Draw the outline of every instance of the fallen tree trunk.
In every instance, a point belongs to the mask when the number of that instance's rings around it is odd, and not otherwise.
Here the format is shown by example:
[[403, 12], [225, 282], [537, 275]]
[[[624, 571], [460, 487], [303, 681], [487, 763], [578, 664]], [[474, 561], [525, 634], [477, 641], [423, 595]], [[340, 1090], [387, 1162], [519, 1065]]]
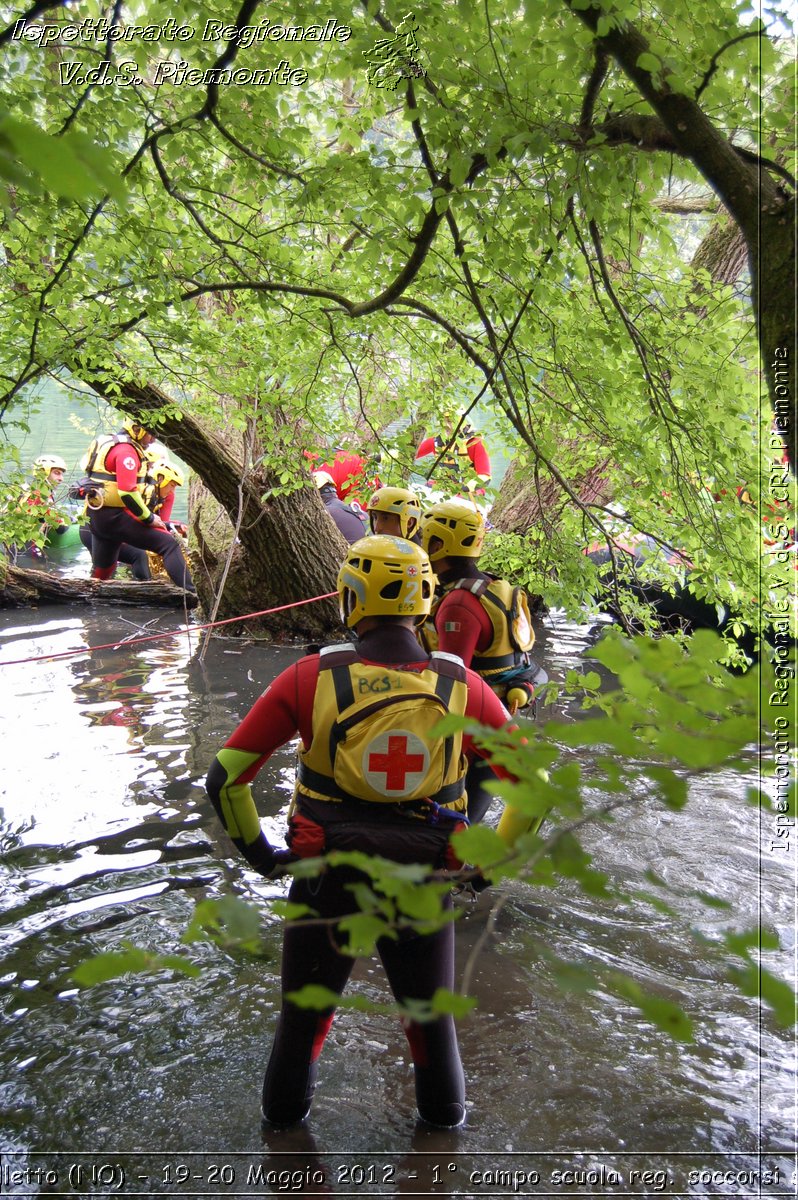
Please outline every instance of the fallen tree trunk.
[[145, 607], [184, 608], [193, 609], [198, 605], [197, 597], [168, 582], [152, 581], [126, 581], [65, 578], [49, 572], [19, 567], [7, 563], [0, 566], [0, 607], [24, 607], [45, 604], [89, 604], [104, 603]]

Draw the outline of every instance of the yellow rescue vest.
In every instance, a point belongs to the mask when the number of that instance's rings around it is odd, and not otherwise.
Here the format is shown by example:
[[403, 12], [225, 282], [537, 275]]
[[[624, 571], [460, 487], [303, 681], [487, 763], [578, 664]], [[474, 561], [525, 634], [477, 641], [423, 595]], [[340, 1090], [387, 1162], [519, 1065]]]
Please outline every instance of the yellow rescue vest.
[[84, 460], [84, 468], [87, 477], [101, 492], [104, 506], [113, 507], [125, 507], [116, 482], [116, 475], [108, 470], [107, 457], [111, 450], [118, 445], [128, 443], [140, 461], [137, 473], [137, 485], [141, 490], [148, 481], [147, 462], [143, 460], [124, 434], [113, 434], [100, 436], [91, 443]]
[[526, 594], [523, 589], [504, 580], [488, 577], [459, 579], [445, 586], [444, 592], [435, 600], [430, 616], [423, 626], [424, 645], [429, 648], [430, 644], [437, 646], [439, 639], [435, 624], [436, 614], [445, 597], [455, 590], [466, 590], [475, 595], [491, 620], [492, 638], [487, 648], [475, 655], [469, 665], [490, 684], [500, 681], [503, 676], [512, 675], [527, 662], [526, 655], [534, 644], [534, 637]]
[[446, 737], [430, 737], [429, 730], [448, 713], [465, 714], [468, 692], [463, 661], [451, 654], [435, 654], [421, 671], [363, 663], [352, 645], [326, 647], [322, 650], [312, 715], [312, 741], [308, 750], [300, 750], [295, 797], [331, 801], [353, 800], [397, 805], [421, 812], [431, 803], [457, 811], [466, 810], [464, 783], [467, 764], [462, 749], [462, 734], [458, 732]]

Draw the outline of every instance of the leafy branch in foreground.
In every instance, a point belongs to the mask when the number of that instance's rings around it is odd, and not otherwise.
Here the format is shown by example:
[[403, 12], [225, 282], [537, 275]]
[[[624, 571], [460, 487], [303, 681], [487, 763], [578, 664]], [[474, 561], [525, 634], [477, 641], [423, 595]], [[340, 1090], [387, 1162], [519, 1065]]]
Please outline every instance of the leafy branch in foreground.
[[[425, 933], [458, 916], [458, 911], [441, 912], [441, 899], [454, 883], [488, 877], [495, 883], [516, 878], [536, 887], [554, 888], [566, 879], [599, 902], [647, 905], [690, 928], [683, 904], [696, 901], [712, 910], [729, 910], [730, 926], [718, 943], [693, 930], [694, 955], [722, 962], [728, 978], [745, 995], [760, 998], [784, 1027], [795, 1023], [795, 998], [790, 987], [758, 960], [762, 954], [779, 949], [777, 934], [767, 929], [740, 929], [726, 900], [699, 890], [682, 890], [665, 882], [650, 864], [641, 863], [638, 884], [624, 884], [598, 865], [581, 840], [583, 830], [611, 820], [619, 809], [665, 806], [689, 822], [690, 780], [722, 769], [739, 777], [741, 803], [772, 807], [765, 793], [750, 783], [760, 734], [759, 715], [772, 688], [771, 668], [734, 677], [721, 666], [725, 648], [721, 638], [704, 630], [685, 644], [672, 639], [628, 639], [612, 628], [589, 654], [605, 670], [571, 675], [564, 689], [581, 696], [586, 719], [548, 722], [539, 729], [527, 721], [498, 733], [448, 716], [439, 729], [464, 725], [519, 781], [497, 783], [495, 788], [512, 810], [519, 833], [512, 848], [488, 825], [476, 825], [455, 835], [453, 842], [460, 857], [471, 865], [456, 875], [431, 877], [423, 866], [399, 864], [360, 853], [342, 852], [293, 864], [292, 873], [311, 877], [333, 865], [355, 868], [363, 878], [352, 885], [359, 911], [336, 923], [344, 954], [369, 955], [380, 938], [394, 938], [409, 928]], [[563, 989], [609, 993], [637, 1008], [648, 1021], [678, 1040], [692, 1040], [694, 1019], [673, 998], [645, 989], [633, 975], [593, 960], [587, 965], [562, 959], [538, 943], [535, 952]], [[183, 942], [207, 937], [228, 953], [261, 954], [259, 910], [235, 897], [199, 903]], [[185, 969], [179, 962], [129, 948], [127, 963], [123, 954], [97, 956], [72, 976], [83, 985], [113, 977], [109, 972]], [[463, 1017], [475, 1004], [466, 996], [440, 992], [430, 1003], [399, 1006], [354, 996], [339, 1001], [345, 1007], [430, 1020], [447, 1011]], [[292, 996], [295, 1003], [314, 1008], [328, 1008], [336, 999], [324, 989], [306, 988]], [[306, 909], [276, 899], [271, 912], [288, 920], [322, 920]], [[479, 940], [464, 971], [464, 992], [485, 939]], [[544, 834], [522, 832], [545, 813]], [[607, 671], [616, 677], [617, 686], [607, 688]], [[93, 979], [90, 965], [102, 963]], [[795, 814], [795, 790], [788, 803]], [[495, 911], [505, 902], [498, 896]]]

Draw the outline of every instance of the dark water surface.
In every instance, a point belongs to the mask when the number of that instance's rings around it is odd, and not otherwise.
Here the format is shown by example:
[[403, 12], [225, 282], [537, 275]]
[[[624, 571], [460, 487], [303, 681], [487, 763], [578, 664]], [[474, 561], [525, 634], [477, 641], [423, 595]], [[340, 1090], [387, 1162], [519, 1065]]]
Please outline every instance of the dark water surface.
[[[567, 883], [554, 893], [511, 883], [462, 905], [456, 936], [461, 970], [492, 920], [496, 929], [476, 959], [472, 987], [480, 1008], [459, 1026], [470, 1106], [467, 1127], [452, 1134], [416, 1129], [411, 1068], [398, 1021], [339, 1013], [322, 1057], [319, 1088], [308, 1128], [264, 1137], [259, 1124], [259, 1090], [279, 1001], [280, 922], [262, 905], [270, 962], [234, 959], [207, 943], [180, 946], [196, 900], [233, 893], [253, 901], [283, 895], [286, 887], [251, 874], [227, 842], [204, 795], [203, 780], [215, 752], [271, 678], [300, 651], [217, 639], [200, 666], [197, 633], [50, 661], [7, 664], [177, 627], [179, 616], [135, 609], [117, 613], [50, 608], [40, 612], [0, 612], [0, 724], [4, 754], [0, 799], [1, 1194], [202, 1195], [334, 1194], [339, 1195], [794, 1195], [795, 1046], [764, 1011], [731, 988], [719, 963], [696, 954], [691, 927], [716, 940], [729, 917], [685, 898], [677, 919], [647, 905], [621, 906], [585, 896]], [[744, 781], [721, 773], [695, 784], [696, 798], [681, 815], [644, 805], [584, 835], [598, 866], [634, 886], [649, 862], [676, 888], [709, 890], [731, 903], [742, 927], [763, 920], [778, 929], [786, 952], [768, 965], [791, 979], [795, 953], [795, 864], [773, 857], [758, 813], [743, 802]], [[539, 947], [632, 972], [641, 985], [681, 1003], [696, 1024], [693, 1044], [674, 1043], [616, 997], [560, 992], [540, 957]], [[153, 951], [189, 953], [204, 967], [200, 977], [134, 976], [79, 991], [67, 976], [77, 962], [126, 940]], [[539, 632], [538, 656], [555, 680], [577, 665], [597, 632], [553, 616]], [[280, 843], [293, 779], [293, 747], [276, 754], [255, 785], [267, 834]], [[357, 966], [352, 986], [378, 999], [386, 993], [380, 966], [367, 960]]]

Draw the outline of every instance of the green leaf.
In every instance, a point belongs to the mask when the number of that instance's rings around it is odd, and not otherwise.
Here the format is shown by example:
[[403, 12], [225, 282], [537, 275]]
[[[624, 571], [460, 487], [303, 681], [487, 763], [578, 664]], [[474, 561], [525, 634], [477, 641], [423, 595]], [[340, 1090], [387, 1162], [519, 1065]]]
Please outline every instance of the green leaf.
[[289, 901], [278, 899], [271, 902], [271, 908], [275, 915], [279, 916], [288, 921], [295, 921], [305, 916], [318, 916], [315, 910], [304, 904], [293, 903]]
[[434, 921], [442, 916], [441, 893], [441, 886], [431, 885], [408, 884], [399, 886], [394, 894], [395, 901], [400, 912], [409, 917], [425, 921]]
[[676, 1040], [687, 1043], [693, 1041], [693, 1025], [685, 1012], [678, 1004], [664, 997], [647, 992], [632, 977], [613, 971], [608, 978], [608, 984], [614, 992], [628, 1000], [654, 1025], [668, 1034]]
[[636, 1002], [637, 1006], [646, 1018], [676, 1040], [687, 1043], [693, 1041], [693, 1025], [684, 1010], [677, 1004], [665, 998], [642, 994]]
[[658, 790], [666, 806], [674, 811], [679, 811], [685, 807], [689, 797], [688, 780], [665, 767], [647, 766], [646, 773], [657, 785]]
[[80, 964], [70, 973], [70, 979], [80, 986], [88, 987], [130, 974], [157, 973], [166, 970], [172, 970], [190, 977], [197, 977], [200, 973], [199, 967], [188, 959], [175, 955], [162, 955], [149, 952], [124, 941], [122, 950], [105, 952], [94, 956]]
[[432, 1013], [436, 1015], [451, 1015], [458, 1019], [463, 1018], [476, 1007], [477, 1001], [473, 998], [464, 996], [459, 993], [452, 992], [443, 988], [437, 988], [433, 995], [431, 1003]]
[[747, 930], [736, 932], [727, 932], [724, 936], [725, 945], [733, 953], [747, 958], [751, 950], [775, 950], [780, 948], [780, 942], [778, 936], [774, 931], [759, 927], [753, 927]]
[[455, 149], [450, 156], [448, 167], [449, 180], [452, 186], [456, 188], [464, 183], [469, 173], [471, 166], [471, 160], [469, 156]]
[[40, 180], [44, 188], [58, 196], [73, 200], [87, 200], [107, 192], [118, 199], [124, 199], [126, 192], [124, 182], [114, 168], [110, 155], [97, 146], [84, 134], [75, 132], [59, 137], [52, 136], [31, 122], [6, 115], [0, 119], [0, 136], [12, 144], [20, 160], [34, 179]]
[[286, 998], [298, 1007], [305, 1009], [323, 1010], [337, 1006], [339, 999], [338, 994], [330, 989], [320, 985], [307, 984], [297, 991], [287, 993]]
[[650, 73], [655, 73], [659, 71], [661, 67], [661, 62], [659, 58], [653, 54], [645, 52], [638, 57], [636, 64], [637, 67]]
[[257, 954], [262, 952], [259, 909], [234, 896], [228, 895], [220, 898], [201, 901], [196, 904], [192, 919], [181, 940], [187, 943], [207, 938], [227, 950], [239, 950]]
[[482, 868], [487, 868], [508, 857], [508, 847], [494, 829], [482, 824], [476, 824], [458, 832], [451, 839], [453, 848], [460, 859], [465, 862], [471, 862]]
[[384, 920], [367, 913], [360, 913], [342, 918], [338, 923], [338, 928], [344, 933], [348, 934], [348, 943], [344, 948], [346, 953], [355, 956], [370, 954], [375, 948], [376, 941], [382, 937], [396, 938], [397, 934]]
[[788, 984], [775, 976], [765, 968], [752, 963], [744, 968], [731, 968], [728, 976], [744, 995], [762, 1000], [770, 1006], [778, 1023], [784, 1027], [790, 1027], [796, 1024], [796, 995]]

